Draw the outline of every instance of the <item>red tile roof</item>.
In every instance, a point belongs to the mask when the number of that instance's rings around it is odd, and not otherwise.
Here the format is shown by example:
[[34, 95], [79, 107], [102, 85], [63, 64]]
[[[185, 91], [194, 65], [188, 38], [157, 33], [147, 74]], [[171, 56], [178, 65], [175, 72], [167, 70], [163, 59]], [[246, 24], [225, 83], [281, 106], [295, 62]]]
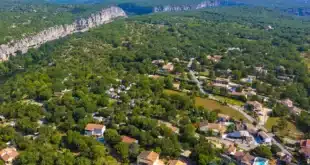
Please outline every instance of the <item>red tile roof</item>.
[[187, 164], [179, 160], [170, 160], [167, 165], [185, 165]]
[[144, 151], [137, 157], [140, 159], [148, 160], [149, 161], [154, 163], [159, 157], [159, 154], [155, 152], [151, 151]]
[[87, 127], [86, 125], [85, 130], [89, 131], [93, 131], [95, 129], [103, 129], [104, 127], [104, 125], [98, 124], [87, 124]]
[[122, 136], [122, 142], [130, 144], [135, 143], [137, 140], [133, 138], [126, 136]]
[[19, 154], [16, 150], [15, 148], [6, 148], [0, 151], [0, 156], [3, 161], [8, 162], [16, 158]]

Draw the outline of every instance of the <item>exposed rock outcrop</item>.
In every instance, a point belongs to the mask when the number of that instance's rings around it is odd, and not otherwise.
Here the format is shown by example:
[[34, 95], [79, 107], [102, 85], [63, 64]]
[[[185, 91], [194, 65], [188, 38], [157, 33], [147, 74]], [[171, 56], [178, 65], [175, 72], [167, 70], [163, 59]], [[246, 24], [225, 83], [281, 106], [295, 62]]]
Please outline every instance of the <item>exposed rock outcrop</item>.
[[153, 11], [156, 12], [169, 12], [184, 11], [198, 9], [209, 7], [214, 7], [222, 5], [220, 4], [222, 3], [218, 0], [205, 0], [207, 1], [202, 1], [202, 2], [198, 4], [180, 5], [172, 5], [160, 6], [154, 7]]
[[17, 51], [21, 51], [22, 53], [26, 53], [29, 48], [36, 48], [45, 43], [53, 40], [58, 39], [77, 32], [84, 32], [94, 27], [110, 22], [114, 19], [120, 17], [126, 17], [126, 14], [121, 8], [113, 6], [102, 10], [98, 14], [93, 14], [89, 17], [85, 19], [78, 20], [71, 24], [67, 25], [58, 25], [47, 29], [36, 34], [37, 35], [30, 36], [18, 41], [14, 41], [8, 44], [4, 45], [0, 45], [0, 61], [4, 61], [8, 60], [10, 55], [15, 55]]

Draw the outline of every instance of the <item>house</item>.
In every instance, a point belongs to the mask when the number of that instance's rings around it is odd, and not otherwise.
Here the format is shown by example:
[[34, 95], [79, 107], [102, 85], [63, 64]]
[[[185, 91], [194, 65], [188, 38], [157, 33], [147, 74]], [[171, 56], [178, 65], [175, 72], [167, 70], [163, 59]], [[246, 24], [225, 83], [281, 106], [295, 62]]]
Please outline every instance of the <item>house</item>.
[[293, 102], [289, 99], [288, 98], [284, 100], [281, 100], [281, 103], [285, 106], [289, 108], [293, 108], [294, 107]]
[[216, 116], [218, 116], [218, 121], [223, 122], [227, 122], [232, 118], [230, 116], [223, 114], [220, 113]]
[[104, 132], [105, 132], [106, 126], [99, 124], [87, 124], [85, 128], [85, 135], [90, 136], [103, 136]]
[[262, 68], [264, 67], [255, 67], [255, 69], [256, 73], [264, 75], [267, 75], [268, 71], [268, 70]]
[[180, 62], [180, 59], [179, 58], [175, 58], [171, 61], [178, 63]]
[[165, 62], [165, 61], [161, 59], [159, 60], [153, 60], [152, 63], [153, 64], [157, 65], [162, 64], [166, 63]]
[[166, 126], [167, 127], [173, 132], [177, 134], [179, 134], [179, 128], [173, 126], [171, 123], [159, 120], [158, 119], [158, 124], [161, 125], [161, 124]]
[[282, 152], [277, 152], [276, 154], [280, 161], [281, 160], [283, 162], [285, 162], [287, 164], [291, 163], [292, 159], [292, 156], [284, 153]]
[[235, 145], [228, 145], [230, 146], [226, 149], [226, 153], [230, 155], [235, 155], [236, 151], [237, 153], [237, 147], [236, 149]]
[[299, 114], [303, 111], [299, 108], [294, 106], [294, 107], [289, 109], [291, 113], [295, 114], [296, 115], [301, 115]]
[[12, 162], [19, 154], [16, 149], [17, 148], [4, 148], [6, 149], [2, 149], [0, 152], [0, 156], [3, 161], [7, 164], [13, 163]]
[[187, 158], [189, 158], [192, 152], [189, 150], [182, 150], [181, 156]]
[[218, 77], [212, 82], [220, 84], [227, 84], [228, 85], [230, 81], [229, 79], [221, 78]]
[[266, 114], [264, 112], [263, 106], [260, 102], [256, 101], [247, 101], [246, 106], [245, 104], [246, 108], [246, 109], [254, 111], [256, 114], [264, 116], [262, 115]]
[[301, 140], [300, 143], [300, 150], [299, 152], [304, 155], [305, 159], [308, 161], [306, 162], [310, 162], [310, 139], [306, 139], [308, 140]]
[[208, 130], [208, 126], [207, 128], [208, 124], [208, 121], [202, 121], [204, 122], [200, 122], [199, 125], [199, 131], [203, 132], [207, 132]]
[[224, 124], [220, 123], [209, 123], [205, 121], [206, 122], [201, 122], [199, 125], [199, 129], [201, 132], [205, 132], [206, 133], [210, 130], [212, 130], [214, 134], [219, 135], [217, 134], [222, 134], [226, 132], [227, 128]]
[[122, 142], [129, 144], [138, 143], [138, 140], [135, 139], [127, 136], [122, 136], [121, 139]]
[[255, 76], [247, 76], [246, 78], [242, 78], [240, 81], [244, 83], [253, 83], [254, 80], [255, 82], [256, 78]]
[[188, 165], [184, 162], [179, 160], [169, 160], [167, 164], [168, 165]]
[[261, 111], [263, 108], [263, 106], [260, 102], [256, 101], [247, 101], [246, 105], [247, 109], [250, 109], [254, 111]]
[[209, 56], [211, 55], [207, 56], [207, 59], [210, 60], [215, 63], [220, 62], [223, 57], [219, 55]]
[[242, 165], [252, 165], [252, 164], [255, 159], [256, 158], [248, 153], [240, 152], [236, 152], [234, 156], [238, 163]]
[[260, 131], [259, 133], [258, 131], [258, 136], [262, 139], [264, 144], [266, 144], [271, 145], [272, 141], [272, 139], [266, 132], [262, 131]]
[[164, 65], [163, 66], [162, 68], [164, 71], [171, 72], [174, 70], [174, 65], [172, 63], [168, 63]]
[[137, 158], [137, 165], [163, 165], [163, 162], [159, 160], [159, 154], [155, 152], [151, 151], [145, 151], [141, 152]]
[[177, 90], [180, 90], [180, 83], [173, 83], [173, 88]]

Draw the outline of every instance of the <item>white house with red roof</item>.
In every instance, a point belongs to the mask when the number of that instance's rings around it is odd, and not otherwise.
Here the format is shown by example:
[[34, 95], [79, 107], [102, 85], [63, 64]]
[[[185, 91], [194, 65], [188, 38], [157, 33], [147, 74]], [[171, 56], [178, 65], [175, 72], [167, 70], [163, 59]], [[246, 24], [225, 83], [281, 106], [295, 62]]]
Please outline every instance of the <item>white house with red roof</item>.
[[92, 136], [103, 136], [104, 133], [106, 129], [106, 126], [99, 124], [95, 124], [89, 123], [91, 124], [87, 124], [85, 128], [85, 135]]

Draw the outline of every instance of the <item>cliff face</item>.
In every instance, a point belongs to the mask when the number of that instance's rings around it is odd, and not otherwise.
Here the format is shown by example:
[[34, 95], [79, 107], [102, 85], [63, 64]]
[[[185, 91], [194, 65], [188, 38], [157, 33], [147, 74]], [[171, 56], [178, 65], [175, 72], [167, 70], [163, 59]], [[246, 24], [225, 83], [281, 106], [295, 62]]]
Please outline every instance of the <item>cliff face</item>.
[[156, 12], [169, 12], [184, 11], [198, 9], [209, 7], [213, 7], [220, 6], [221, 4], [219, 0], [215, 0], [213, 1], [205, 0], [207, 1], [202, 1], [202, 2], [198, 4], [182, 5], [172, 5], [160, 6], [154, 7], [153, 11]]
[[20, 51], [25, 54], [29, 48], [36, 48], [45, 43], [53, 40], [58, 39], [77, 32], [84, 32], [94, 27], [110, 22], [114, 19], [120, 17], [126, 17], [126, 13], [122, 9], [118, 7], [109, 7], [111, 8], [104, 9], [96, 14], [92, 14], [89, 18], [83, 19], [78, 20], [71, 24], [67, 25], [60, 25], [52, 27], [40, 32], [37, 34], [23, 39], [18, 41], [14, 41], [8, 44], [4, 45], [0, 45], [0, 61], [4, 61], [8, 60], [10, 55], [15, 55], [16, 51]]

